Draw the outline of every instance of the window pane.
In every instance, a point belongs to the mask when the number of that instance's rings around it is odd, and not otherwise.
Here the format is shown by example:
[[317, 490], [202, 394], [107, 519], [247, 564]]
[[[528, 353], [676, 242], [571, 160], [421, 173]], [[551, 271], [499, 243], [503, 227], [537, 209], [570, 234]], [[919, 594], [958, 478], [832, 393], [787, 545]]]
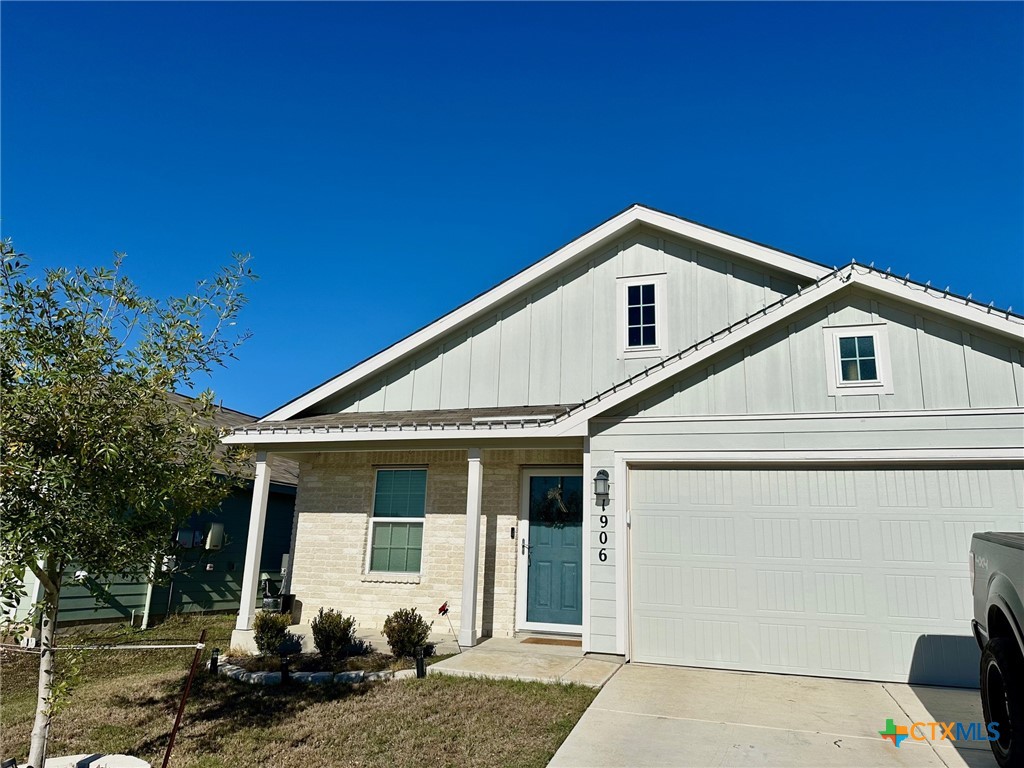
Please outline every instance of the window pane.
[[373, 548], [371, 555], [370, 571], [389, 571], [389, 549], [383, 549]]
[[872, 381], [877, 379], [877, 373], [876, 364], [874, 359], [860, 360], [860, 376], [862, 380]]
[[408, 525], [396, 524], [385, 526], [391, 528], [391, 540], [390, 544], [392, 549], [400, 547], [405, 548], [408, 544]]
[[642, 309], [642, 322], [646, 325], [655, 325], [655, 306], [644, 306]]
[[843, 381], [860, 381], [859, 374], [858, 364], [856, 360], [850, 360], [848, 361], [843, 361], [841, 368]]
[[857, 351], [856, 339], [852, 337], [839, 338], [839, 348], [841, 358], [851, 358], [856, 357], [856, 349]]
[[641, 293], [640, 286], [629, 286], [627, 290], [628, 300], [628, 305], [633, 306], [641, 304]]
[[640, 327], [630, 327], [628, 330], [628, 346], [639, 346], [642, 344]]
[[388, 570], [392, 572], [408, 572], [407, 561], [407, 550], [403, 549], [392, 549], [390, 552], [390, 560]]
[[633, 326], [642, 324], [641, 323], [642, 312], [640, 306], [629, 307], [628, 312], [628, 325]]
[[858, 337], [857, 340], [858, 355], [861, 357], [874, 357], [874, 339], [870, 335], [865, 337]]
[[643, 346], [652, 346], [656, 344], [655, 335], [655, 328], [652, 326], [642, 326], [642, 342]]
[[654, 304], [654, 291], [655, 289], [653, 284], [649, 284], [641, 286], [642, 292], [642, 300], [643, 304]]
[[377, 471], [377, 478], [373, 513], [373, 517], [423, 517], [425, 505], [426, 470], [421, 469], [409, 470], [388, 470], [382, 469]]
[[407, 551], [406, 568], [407, 572], [419, 573], [421, 566], [421, 548], [411, 548]]
[[391, 526], [383, 524], [374, 524], [373, 547], [389, 547], [391, 543]]
[[419, 572], [422, 552], [422, 522], [379, 522], [374, 524], [373, 540], [371, 548], [370, 570], [390, 572]]

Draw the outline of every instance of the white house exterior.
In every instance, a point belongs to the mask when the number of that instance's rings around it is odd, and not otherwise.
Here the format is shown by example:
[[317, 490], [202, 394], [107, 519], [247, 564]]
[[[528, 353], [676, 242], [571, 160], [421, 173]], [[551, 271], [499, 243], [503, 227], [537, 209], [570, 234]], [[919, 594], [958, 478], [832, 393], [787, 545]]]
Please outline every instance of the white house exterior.
[[[978, 655], [970, 629], [969, 540], [974, 530], [1024, 530], [1024, 318], [857, 264], [833, 269], [641, 206], [632, 207], [437, 321], [225, 439], [256, 446], [260, 460], [238, 634], [250, 628], [268, 465], [282, 454], [300, 461], [292, 583], [306, 620], [321, 606], [334, 606], [372, 628], [394, 609], [415, 605], [428, 617], [447, 600], [464, 646], [484, 636], [533, 631], [581, 636], [585, 652], [617, 654], [634, 661], [852, 678], [975, 685]], [[597, 474], [608, 473], [608, 499], [594, 494]]]

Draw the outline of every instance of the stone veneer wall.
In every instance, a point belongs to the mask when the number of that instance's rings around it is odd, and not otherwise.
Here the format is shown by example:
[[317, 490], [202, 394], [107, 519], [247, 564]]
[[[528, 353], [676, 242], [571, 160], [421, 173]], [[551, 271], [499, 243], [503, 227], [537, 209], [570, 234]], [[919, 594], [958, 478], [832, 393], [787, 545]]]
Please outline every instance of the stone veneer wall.
[[[434, 626], [434, 632], [450, 632], [445, 619], [437, 616], [437, 607], [448, 600], [456, 632], [460, 627], [467, 478], [467, 452], [463, 450], [437, 451], [392, 451], [349, 453], [319, 453], [301, 462], [296, 509], [292, 589], [302, 606], [301, 623], [308, 623], [321, 607], [332, 607], [356, 618], [361, 629], [381, 628], [386, 615], [401, 607], [416, 607]], [[510, 529], [518, 526], [523, 466], [580, 466], [583, 458], [578, 450], [484, 450], [480, 562], [478, 579], [477, 626], [484, 636], [509, 636], [514, 632], [518, 539], [510, 538]], [[427, 466], [423, 551], [419, 583], [406, 583], [386, 575], [365, 573], [369, 521], [376, 468], [392, 466]]]

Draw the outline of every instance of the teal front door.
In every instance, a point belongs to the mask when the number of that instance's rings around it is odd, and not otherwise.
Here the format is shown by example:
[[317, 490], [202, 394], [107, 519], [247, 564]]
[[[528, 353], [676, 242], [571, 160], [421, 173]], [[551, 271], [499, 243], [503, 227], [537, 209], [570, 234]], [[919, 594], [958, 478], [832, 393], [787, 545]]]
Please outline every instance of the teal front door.
[[529, 477], [528, 542], [524, 541], [523, 546], [527, 560], [527, 589], [526, 622], [530, 624], [581, 626], [582, 622], [582, 525], [583, 489], [581, 476], [535, 476]]

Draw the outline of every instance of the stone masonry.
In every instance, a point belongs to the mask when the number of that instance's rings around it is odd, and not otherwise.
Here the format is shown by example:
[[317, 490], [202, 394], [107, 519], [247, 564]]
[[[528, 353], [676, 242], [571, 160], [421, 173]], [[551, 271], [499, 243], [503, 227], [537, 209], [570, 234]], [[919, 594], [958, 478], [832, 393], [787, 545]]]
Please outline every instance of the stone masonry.
[[[312, 454], [300, 463], [296, 513], [292, 589], [301, 605], [301, 623], [308, 623], [321, 607], [332, 607], [356, 618], [360, 629], [380, 629], [386, 616], [398, 608], [416, 607], [428, 621], [434, 620], [434, 633], [448, 632], [447, 620], [437, 615], [437, 608], [447, 600], [456, 632], [460, 626], [467, 480], [467, 452], [463, 450], [423, 451], [341, 452]], [[477, 625], [485, 636], [511, 636], [515, 627], [516, 571], [522, 469], [526, 466], [580, 466], [582, 454], [571, 450], [483, 450], [483, 491]], [[366, 574], [369, 525], [376, 468], [427, 467], [427, 480], [421, 573], [415, 580], [403, 575]], [[517, 528], [517, 539], [510, 538], [511, 528]]]

